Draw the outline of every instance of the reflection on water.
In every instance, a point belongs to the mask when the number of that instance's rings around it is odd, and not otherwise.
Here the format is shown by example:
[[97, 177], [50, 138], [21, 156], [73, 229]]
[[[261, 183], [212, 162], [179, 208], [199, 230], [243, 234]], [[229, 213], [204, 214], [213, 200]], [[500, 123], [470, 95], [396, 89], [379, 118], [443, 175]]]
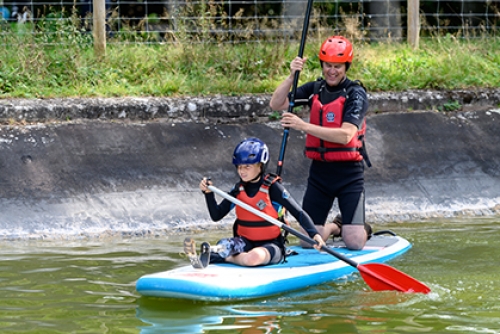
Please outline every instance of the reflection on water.
[[[257, 300], [214, 303], [140, 297], [135, 290], [135, 280], [142, 275], [188, 264], [180, 253], [184, 235], [152, 240], [140, 239], [85, 242], [5, 242], [1, 244], [2, 258], [0, 265], [0, 330], [5, 333], [292, 333], [500, 333], [500, 279], [498, 273], [499, 253], [495, 248], [500, 227], [495, 219], [470, 219], [462, 221], [452, 221], [377, 225], [374, 230], [390, 228], [413, 243], [413, 249], [388, 264], [407, 273], [431, 287], [432, 293], [427, 295], [371, 291], [361, 278], [318, 286], [282, 295]], [[224, 231], [195, 236], [201, 240], [216, 241]]]
[[[140, 298], [137, 317], [151, 326], [142, 328], [142, 333], [146, 334], [167, 333], [201, 333], [221, 331], [243, 333], [262, 333], [293, 332], [302, 333], [314, 329], [314, 333], [357, 333], [358, 323], [368, 320], [374, 321], [375, 318], [359, 315], [360, 309], [366, 307], [400, 303], [410, 297], [397, 293], [375, 293], [367, 291], [362, 291], [358, 294], [346, 291], [342, 292], [329, 285], [324, 287], [310, 289], [306, 292], [298, 292], [289, 294], [285, 296], [250, 302], [217, 304], [187, 302], [181, 303], [177, 301], [168, 299]], [[188, 314], [184, 311], [178, 310], [185, 307], [190, 310]], [[387, 316], [385, 321], [390, 320]]]

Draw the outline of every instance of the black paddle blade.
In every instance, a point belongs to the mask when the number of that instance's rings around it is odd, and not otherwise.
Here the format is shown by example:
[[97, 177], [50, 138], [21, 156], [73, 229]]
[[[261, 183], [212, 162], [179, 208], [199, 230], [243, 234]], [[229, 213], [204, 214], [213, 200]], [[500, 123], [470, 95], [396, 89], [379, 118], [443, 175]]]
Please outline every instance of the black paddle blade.
[[426, 294], [431, 291], [429, 287], [406, 274], [396, 269], [384, 264], [371, 263], [371, 264], [358, 265], [357, 268], [368, 286], [375, 291], [393, 290], [408, 293], [422, 293]]

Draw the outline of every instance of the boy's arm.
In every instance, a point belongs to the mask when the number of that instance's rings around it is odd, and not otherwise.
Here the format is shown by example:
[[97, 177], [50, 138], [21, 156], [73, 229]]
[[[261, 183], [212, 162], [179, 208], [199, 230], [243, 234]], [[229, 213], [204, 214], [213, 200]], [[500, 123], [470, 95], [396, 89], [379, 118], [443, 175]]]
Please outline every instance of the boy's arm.
[[[206, 203], [209, 211], [210, 216], [213, 221], [218, 221], [225, 217], [230, 211], [233, 207], [233, 205], [229, 200], [223, 199], [219, 205], [215, 199], [215, 195], [212, 191], [204, 194]], [[229, 194], [234, 197], [233, 190]]]
[[277, 203], [283, 206], [298, 222], [301, 226], [311, 238], [318, 234], [313, 222], [309, 215], [305, 212], [297, 202], [279, 182], [275, 182], [270, 188], [270, 197], [272, 201]]

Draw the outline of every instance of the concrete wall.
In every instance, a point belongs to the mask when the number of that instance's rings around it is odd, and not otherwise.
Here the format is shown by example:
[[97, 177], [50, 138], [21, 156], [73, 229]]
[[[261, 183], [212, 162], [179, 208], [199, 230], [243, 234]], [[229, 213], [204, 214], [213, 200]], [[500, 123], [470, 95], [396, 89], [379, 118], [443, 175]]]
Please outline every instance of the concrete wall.
[[[268, 96], [234, 98], [218, 97], [207, 99], [169, 99], [3, 100], [0, 105], [0, 171], [0, 238], [8, 239], [43, 238], [67, 238], [116, 235], [168, 234], [195, 228], [225, 228], [232, 223], [232, 216], [215, 224], [209, 220], [203, 197], [197, 187], [200, 177], [210, 176], [217, 187], [227, 191], [238, 179], [231, 161], [232, 149], [243, 137], [256, 136], [267, 142], [271, 151], [270, 171], [275, 171], [282, 134], [281, 126], [269, 119]], [[500, 136], [497, 123], [500, 119], [500, 93], [494, 90], [482, 92], [414, 93], [373, 95], [368, 123], [367, 144], [373, 167], [366, 170], [367, 219], [375, 223], [468, 215], [497, 215], [500, 210]], [[300, 202], [305, 188], [309, 162], [302, 154], [305, 135], [292, 130], [286, 152], [283, 174], [284, 184]], [[462, 111], [440, 112], [451, 100], [462, 105]]]

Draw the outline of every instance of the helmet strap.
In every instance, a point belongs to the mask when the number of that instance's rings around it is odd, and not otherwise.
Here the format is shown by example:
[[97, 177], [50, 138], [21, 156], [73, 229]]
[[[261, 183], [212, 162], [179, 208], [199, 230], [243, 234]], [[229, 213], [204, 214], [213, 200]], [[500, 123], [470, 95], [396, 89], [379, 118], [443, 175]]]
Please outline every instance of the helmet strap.
[[260, 170], [261, 170], [259, 174], [253, 179], [249, 182], [254, 182], [260, 179], [264, 174], [265, 165], [264, 163], [260, 163]]
[[255, 178], [249, 181], [249, 182], [253, 182], [257, 181], [262, 177], [262, 173], [259, 173]]

